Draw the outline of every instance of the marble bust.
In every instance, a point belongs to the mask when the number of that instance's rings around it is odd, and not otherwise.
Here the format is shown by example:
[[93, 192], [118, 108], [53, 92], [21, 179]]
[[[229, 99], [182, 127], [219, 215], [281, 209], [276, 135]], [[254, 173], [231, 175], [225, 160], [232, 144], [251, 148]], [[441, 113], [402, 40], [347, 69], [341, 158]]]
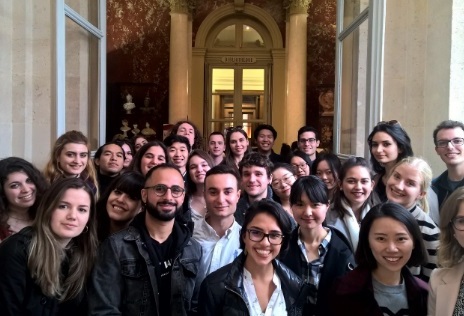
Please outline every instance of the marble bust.
[[126, 103], [124, 103], [123, 107], [126, 111], [127, 114], [131, 114], [132, 109], [136, 108], [135, 107], [135, 105], [132, 101], [132, 95], [128, 93], [126, 96]]

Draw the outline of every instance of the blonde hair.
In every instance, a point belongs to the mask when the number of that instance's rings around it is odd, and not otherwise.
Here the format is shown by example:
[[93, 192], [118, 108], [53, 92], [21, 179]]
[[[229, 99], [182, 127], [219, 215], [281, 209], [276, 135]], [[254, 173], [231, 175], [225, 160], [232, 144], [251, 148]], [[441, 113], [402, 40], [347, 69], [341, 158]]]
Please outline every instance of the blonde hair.
[[[32, 277], [44, 295], [57, 298], [61, 301], [66, 301], [77, 297], [84, 289], [86, 280], [90, 274], [96, 255], [98, 243], [97, 234], [95, 198], [89, 186], [81, 178], [63, 178], [54, 182], [44, 196], [38, 208], [36, 217], [32, 225], [33, 234], [28, 251], [28, 268]], [[81, 189], [87, 192], [91, 200], [87, 228], [79, 236], [72, 238], [64, 250], [50, 226], [52, 215], [56, 210], [64, 194], [68, 189]], [[62, 275], [62, 264], [65, 259], [67, 261], [68, 275]]]
[[81, 144], [85, 144], [88, 150], [88, 160], [86, 166], [84, 170], [80, 176], [84, 181], [88, 181], [92, 183], [97, 191], [96, 192], [96, 196], [98, 196], [98, 187], [97, 176], [95, 168], [91, 160], [90, 155], [89, 143], [87, 138], [82, 132], [73, 130], [67, 132], [59, 137], [56, 141], [50, 155], [50, 158], [45, 168], [44, 173], [47, 180], [51, 183], [65, 176], [63, 171], [59, 167], [58, 159], [65, 145], [70, 143]]
[[438, 266], [449, 268], [457, 264], [464, 255], [464, 248], [459, 243], [454, 236], [455, 232], [452, 223], [452, 221], [457, 214], [462, 203], [464, 203], [464, 187], [458, 187], [446, 200], [440, 210], [440, 245], [438, 249]]
[[407, 164], [416, 169], [421, 174], [422, 178], [420, 185], [421, 191], [425, 194], [422, 198], [419, 203], [419, 205], [425, 213], [429, 213], [429, 206], [427, 196], [427, 192], [430, 187], [433, 175], [432, 170], [429, 164], [424, 159], [419, 157], [410, 156], [405, 158], [404, 158], [397, 163], [392, 169], [388, 177], [389, 178], [398, 167], [403, 164]]

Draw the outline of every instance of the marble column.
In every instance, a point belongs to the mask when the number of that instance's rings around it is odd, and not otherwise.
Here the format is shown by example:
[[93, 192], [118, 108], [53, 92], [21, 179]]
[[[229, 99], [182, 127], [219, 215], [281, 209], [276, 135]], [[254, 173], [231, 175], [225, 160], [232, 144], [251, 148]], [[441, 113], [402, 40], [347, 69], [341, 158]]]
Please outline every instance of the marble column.
[[306, 92], [307, 70], [307, 11], [311, 0], [292, 0], [289, 4], [288, 10], [287, 51], [286, 86], [286, 112], [292, 114], [286, 116], [286, 136], [296, 141], [298, 129], [305, 124], [306, 112]]
[[189, 25], [188, 0], [170, 0], [171, 7], [170, 50], [169, 75], [169, 122], [174, 123], [182, 119], [186, 119], [188, 115], [189, 101], [189, 74], [190, 70], [189, 53], [191, 50], [189, 47], [189, 36], [191, 36]]

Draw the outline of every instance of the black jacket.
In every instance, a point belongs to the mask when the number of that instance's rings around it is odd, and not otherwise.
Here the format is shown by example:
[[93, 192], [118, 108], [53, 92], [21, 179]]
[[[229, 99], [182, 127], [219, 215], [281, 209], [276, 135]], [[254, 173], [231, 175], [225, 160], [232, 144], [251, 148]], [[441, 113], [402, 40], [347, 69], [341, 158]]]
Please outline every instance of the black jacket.
[[[453, 188], [449, 187], [448, 172], [446, 169], [441, 175], [436, 178], [432, 180], [432, 182], [431, 186], [433, 190], [437, 195], [440, 210], [444, 202], [447, 198], [454, 190]], [[464, 179], [459, 182], [458, 188], [459, 187], [464, 186]]]
[[[89, 301], [90, 315], [147, 315], [154, 316], [159, 315], [159, 292], [164, 289], [159, 288], [155, 268], [144, 239], [144, 234], [139, 227], [144, 224], [145, 211], [136, 216], [134, 220], [128, 228], [112, 235], [100, 246], [99, 254], [89, 282]], [[184, 225], [174, 222], [173, 233], [177, 242], [175, 259], [172, 264], [171, 277], [171, 315], [186, 315], [195, 311], [197, 303], [198, 292], [204, 272], [201, 262], [201, 246], [190, 237], [190, 232]]]
[[[346, 238], [343, 234], [334, 228], [330, 228], [332, 233], [331, 239], [328, 247], [328, 251], [324, 259], [321, 277], [318, 288], [317, 295], [317, 302], [315, 308], [305, 307], [305, 315], [319, 315], [324, 316], [329, 314], [329, 309], [332, 299], [331, 289], [334, 282], [337, 278], [342, 276], [353, 269], [356, 265], [349, 241]], [[306, 279], [309, 277], [305, 275], [309, 263], [307, 263], [298, 245], [298, 229], [295, 229], [292, 234], [288, 251], [280, 257], [281, 261], [301, 278]], [[306, 312], [311, 310], [310, 314]]]
[[[201, 285], [199, 300], [199, 315], [206, 316], [213, 316], [220, 315], [225, 316], [244, 315], [250, 315], [246, 302], [245, 291], [243, 285], [243, 268], [246, 257], [243, 253], [231, 263], [208, 275]], [[285, 266], [275, 259], [273, 263], [275, 270], [280, 280], [288, 314], [288, 316], [293, 316], [302, 315], [305, 298], [307, 289], [302, 280]]]
[[[79, 295], [78, 298], [61, 303], [55, 298], [44, 295], [39, 287], [31, 276], [27, 265], [29, 244], [31, 240], [33, 232], [31, 227], [27, 227], [4, 240], [0, 245], [0, 315], [5, 316], [79, 316], [86, 315], [87, 306], [84, 299], [84, 294]], [[62, 273], [65, 273], [65, 263]]]
[[[245, 214], [247, 210], [250, 206], [248, 195], [243, 189], [242, 193], [238, 202], [236, 210], [234, 214], [235, 219], [238, 224], [242, 226], [245, 218]], [[273, 197], [273, 190], [272, 192], [271, 186], [268, 185], [267, 190], [267, 194], [266, 198], [268, 199], [272, 199]]]

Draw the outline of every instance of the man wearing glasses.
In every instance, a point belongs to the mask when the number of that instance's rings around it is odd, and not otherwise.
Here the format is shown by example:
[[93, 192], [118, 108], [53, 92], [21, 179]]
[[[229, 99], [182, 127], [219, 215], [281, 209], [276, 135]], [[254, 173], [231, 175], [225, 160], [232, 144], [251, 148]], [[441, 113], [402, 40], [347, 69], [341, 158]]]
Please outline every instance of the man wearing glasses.
[[437, 153], [446, 165], [447, 169], [438, 177], [432, 181], [432, 188], [437, 195], [440, 208], [448, 196], [459, 187], [464, 186], [464, 125], [461, 121], [445, 120], [439, 124], [433, 132], [433, 136], [435, 145], [435, 149]]
[[187, 227], [175, 221], [176, 214], [181, 210], [185, 195], [184, 181], [178, 168], [171, 164], [163, 164], [150, 169], [146, 176], [145, 185], [141, 192], [144, 211], [137, 215], [128, 228], [111, 236], [101, 245], [96, 263], [89, 282], [89, 315], [185, 315], [196, 311], [199, 286], [204, 272], [201, 262], [201, 246], [193, 239]]
[[310, 126], [302, 126], [298, 131], [298, 142], [297, 144], [299, 149], [310, 157], [311, 161], [315, 161], [317, 152], [317, 147], [319, 147], [320, 143], [317, 130]]

